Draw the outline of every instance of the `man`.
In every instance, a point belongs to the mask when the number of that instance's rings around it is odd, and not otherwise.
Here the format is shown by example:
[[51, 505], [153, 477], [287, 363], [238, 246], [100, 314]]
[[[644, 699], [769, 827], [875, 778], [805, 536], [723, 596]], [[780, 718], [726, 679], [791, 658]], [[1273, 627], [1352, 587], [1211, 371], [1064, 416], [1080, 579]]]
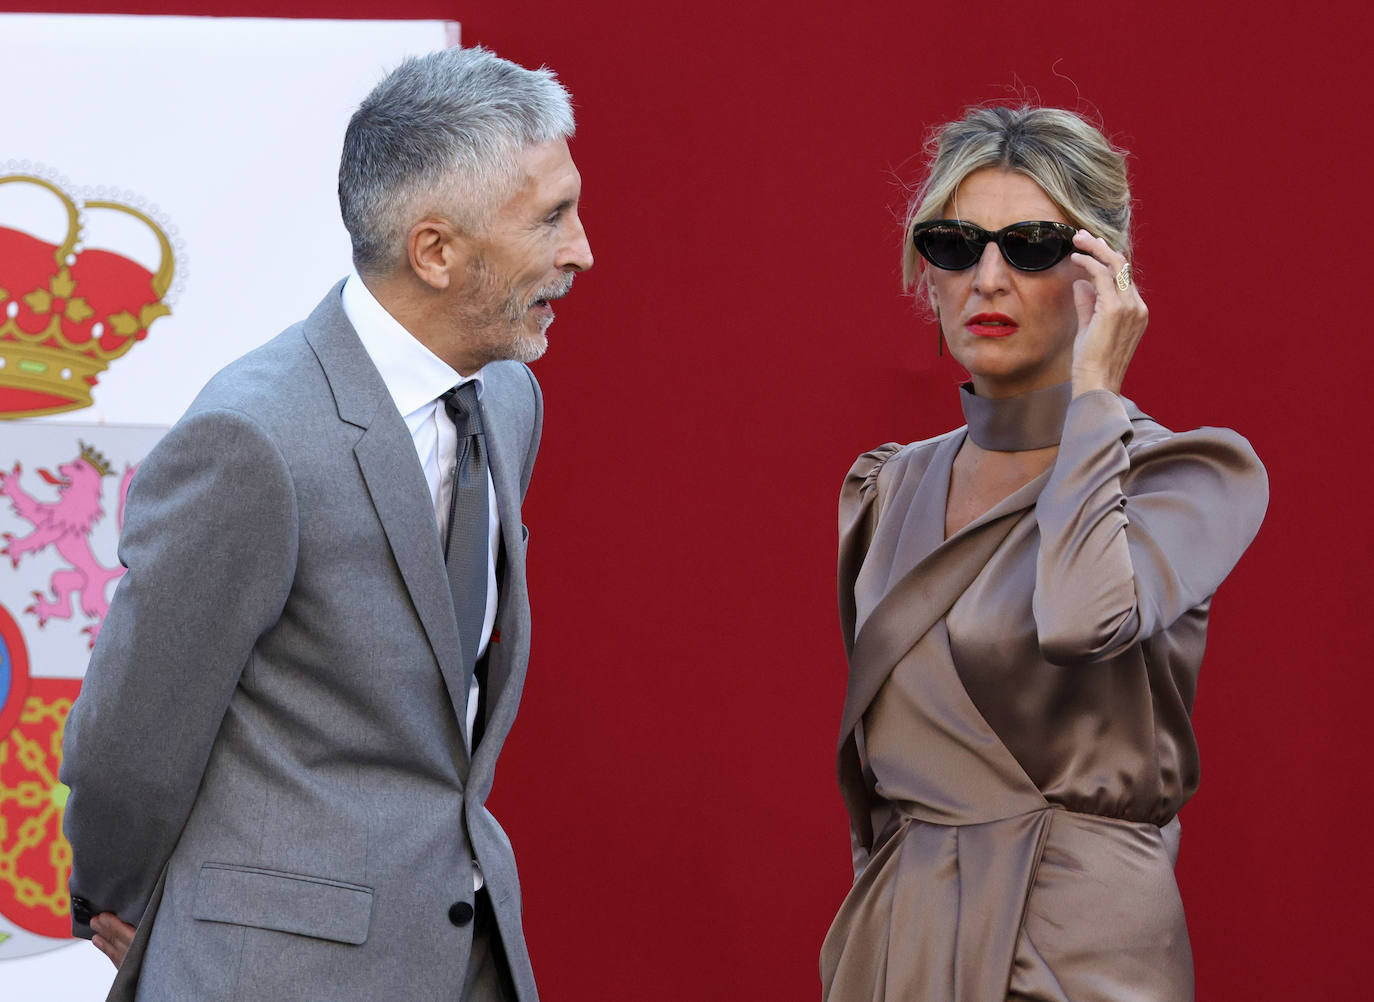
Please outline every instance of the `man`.
[[484, 803], [523, 688], [529, 642], [524, 533], [519, 514], [541, 433], [542, 397], [526, 363], [543, 354], [552, 307], [593, 259], [577, 212], [581, 181], [565, 142], [575, 128], [568, 96], [549, 70], [528, 71], [480, 49], [449, 50], [406, 62], [378, 85], [352, 118], [345, 139], [338, 190], [357, 271], [329, 292], [310, 317], [219, 373], [139, 469], [129, 495], [120, 556], [127, 566], [66, 729], [62, 780], [71, 788], [65, 826], [75, 854], [71, 885], [75, 933], [92, 936], [120, 967], [110, 998], [150, 1000], [536, 1000], [511, 845]]

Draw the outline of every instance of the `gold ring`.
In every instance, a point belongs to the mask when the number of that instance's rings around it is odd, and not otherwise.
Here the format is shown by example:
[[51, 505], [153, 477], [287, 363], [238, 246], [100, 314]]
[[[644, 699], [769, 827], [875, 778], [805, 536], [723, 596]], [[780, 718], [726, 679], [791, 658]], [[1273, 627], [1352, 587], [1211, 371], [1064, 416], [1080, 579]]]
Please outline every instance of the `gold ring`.
[[1115, 276], [1115, 283], [1120, 293], [1124, 293], [1129, 289], [1132, 279], [1132, 269], [1131, 265], [1128, 261]]

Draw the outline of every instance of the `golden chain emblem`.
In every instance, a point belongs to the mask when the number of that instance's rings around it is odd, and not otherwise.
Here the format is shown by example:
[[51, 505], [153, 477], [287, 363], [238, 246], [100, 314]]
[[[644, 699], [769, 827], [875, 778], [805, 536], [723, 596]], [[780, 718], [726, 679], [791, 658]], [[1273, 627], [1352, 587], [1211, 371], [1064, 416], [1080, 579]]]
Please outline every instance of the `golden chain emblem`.
[[[13, 899], [22, 907], [55, 917], [65, 926], [70, 904], [68, 884], [72, 862], [72, 850], [61, 829], [67, 790], [57, 779], [57, 764], [60, 760], [63, 726], [73, 700], [63, 697], [49, 703], [30, 695], [21, 711], [20, 722], [0, 744], [0, 773], [14, 774], [13, 765], [22, 769], [23, 778], [0, 785], [0, 883], [12, 890]], [[32, 852], [47, 843], [46, 860]]]

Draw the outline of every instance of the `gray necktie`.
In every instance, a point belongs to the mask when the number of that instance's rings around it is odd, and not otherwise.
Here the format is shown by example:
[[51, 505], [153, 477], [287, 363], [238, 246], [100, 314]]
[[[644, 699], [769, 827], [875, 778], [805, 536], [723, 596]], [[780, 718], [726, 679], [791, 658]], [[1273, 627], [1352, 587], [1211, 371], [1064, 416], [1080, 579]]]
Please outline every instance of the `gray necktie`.
[[486, 450], [475, 381], [468, 381], [446, 392], [441, 398], [457, 430], [456, 464], [452, 473], [452, 484], [444, 555], [457, 616], [465, 668], [469, 674], [474, 670], [486, 611], [489, 552], [489, 511]]

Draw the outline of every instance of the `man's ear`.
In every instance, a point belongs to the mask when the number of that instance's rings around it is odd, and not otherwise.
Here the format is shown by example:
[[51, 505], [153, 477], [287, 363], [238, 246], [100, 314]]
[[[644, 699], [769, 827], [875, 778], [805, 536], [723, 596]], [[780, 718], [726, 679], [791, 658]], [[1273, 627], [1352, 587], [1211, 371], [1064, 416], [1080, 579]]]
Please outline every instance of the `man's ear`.
[[435, 290], [447, 289], [458, 269], [465, 266], [468, 251], [466, 237], [446, 220], [438, 217], [426, 217], [413, 225], [407, 236], [406, 247], [409, 266], [418, 278]]

